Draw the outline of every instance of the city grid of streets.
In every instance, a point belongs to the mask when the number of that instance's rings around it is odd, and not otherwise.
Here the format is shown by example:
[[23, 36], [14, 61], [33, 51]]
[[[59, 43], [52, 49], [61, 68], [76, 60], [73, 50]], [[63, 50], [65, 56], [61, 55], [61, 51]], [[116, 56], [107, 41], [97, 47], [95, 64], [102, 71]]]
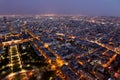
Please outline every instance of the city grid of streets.
[[38, 16], [28, 17], [23, 16], [7, 17], [1, 17], [0, 20], [0, 75], [0, 79], [5, 80], [15, 80], [13, 79], [20, 80], [98, 80], [119, 80], [120, 78], [120, 35], [119, 37], [120, 31], [120, 18], [118, 17], [103, 17], [75, 16], [40, 16], [36, 15]]

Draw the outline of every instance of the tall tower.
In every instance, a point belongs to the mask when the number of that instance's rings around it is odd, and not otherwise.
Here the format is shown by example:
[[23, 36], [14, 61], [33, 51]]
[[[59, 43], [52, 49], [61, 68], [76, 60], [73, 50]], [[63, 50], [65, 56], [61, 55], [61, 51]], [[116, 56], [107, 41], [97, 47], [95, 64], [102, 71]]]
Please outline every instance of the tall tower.
[[10, 34], [13, 34], [13, 27], [10, 22], [9, 28]]
[[7, 19], [4, 15], [3, 20], [3, 21], [6, 25], [7, 22]]

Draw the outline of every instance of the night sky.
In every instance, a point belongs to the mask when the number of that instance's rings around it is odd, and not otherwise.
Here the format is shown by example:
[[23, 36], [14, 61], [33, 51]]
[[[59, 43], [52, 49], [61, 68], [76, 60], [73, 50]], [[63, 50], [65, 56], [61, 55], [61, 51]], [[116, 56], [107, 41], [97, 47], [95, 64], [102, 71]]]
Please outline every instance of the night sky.
[[81, 15], [90, 15], [107, 16], [120, 16], [120, 0], [0, 0], [0, 14], [50, 14], [48, 13], [55, 14], [64, 14]]

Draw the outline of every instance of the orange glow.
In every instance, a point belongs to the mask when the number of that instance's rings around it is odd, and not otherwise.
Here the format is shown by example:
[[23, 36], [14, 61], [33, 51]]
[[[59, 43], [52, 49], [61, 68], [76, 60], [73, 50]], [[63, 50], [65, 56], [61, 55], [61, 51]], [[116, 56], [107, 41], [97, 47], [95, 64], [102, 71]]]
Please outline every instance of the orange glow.
[[79, 60], [78, 59], [78, 63], [82, 65], [83, 65], [83, 62]]
[[27, 75], [32, 76], [33, 74], [33, 72], [31, 72]]
[[59, 66], [63, 66], [64, 64], [63, 60], [59, 59], [56, 60], [56, 61], [58, 65]]
[[55, 70], [56, 68], [55, 64], [54, 66], [53, 64], [51, 67], [52, 70]]
[[112, 59], [111, 57], [110, 59], [107, 63], [102, 65], [104, 68], [109, 66], [111, 63], [112, 62], [115, 60], [118, 54], [114, 54], [116, 55], [113, 55]]
[[44, 45], [45, 48], [48, 48], [49, 46], [48, 42], [47, 44], [46, 42]]
[[107, 51], [108, 52], [110, 50], [107, 50], [105, 51], [101, 54], [105, 55]]

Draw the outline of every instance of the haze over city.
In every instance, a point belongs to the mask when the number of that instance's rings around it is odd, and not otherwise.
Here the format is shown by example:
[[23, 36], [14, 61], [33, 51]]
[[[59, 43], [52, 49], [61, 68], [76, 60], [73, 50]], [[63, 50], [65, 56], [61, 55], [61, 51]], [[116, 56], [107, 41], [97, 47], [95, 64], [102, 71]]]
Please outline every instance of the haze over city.
[[73, 0], [75, 1], [71, 0], [0, 0], [0, 14], [4, 15], [5, 14], [25, 14], [23, 15], [30, 14], [64, 14], [81, 15], [85, 15], [102, 16], [120, 16], [120, 1], [118, 0]]

